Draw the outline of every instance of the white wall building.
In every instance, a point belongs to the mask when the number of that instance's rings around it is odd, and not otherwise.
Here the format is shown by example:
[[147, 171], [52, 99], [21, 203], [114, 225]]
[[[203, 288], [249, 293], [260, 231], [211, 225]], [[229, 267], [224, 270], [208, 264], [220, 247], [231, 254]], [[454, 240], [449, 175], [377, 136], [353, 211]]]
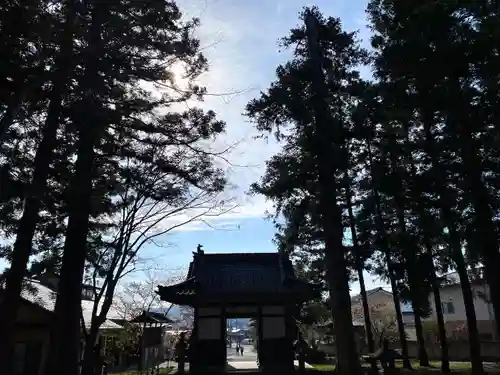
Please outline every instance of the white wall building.
[[[453, 274], [448, 276], [451, 278], [451, 283], [443, 285], [440, 289], [441, 305], [443, 309], [443, 314], [446, 326], [448, 331], [459, 331], [466, 327], [466, 316], [464, 300], [460, 285], [455, 275]], [[489, 298], [489, 288], [483, 280], [473, 281], [471, 286], [474, 298], [474, 303], [476, 316], [480, 338], [484, 340], [497, 340], [495, 326], [495, 319], [491, 304], [488, 302]], [[434, 296], [431, 292], [430, 299], [430, 305], [432, 309], [431, 315], [428, 319], [436, 320], [436, 313], [434, 300]]]
[[[448, 335], [465, 336], [467, 326], [465, 308], [463, 297], [457, 275], [453, 273], [446, 276], [448, 284], [443, 284], [440, 290], [441, 304]], [[496, 326], [495, 319], [491, 304], [488, 302], [489, 298], [489, 289], [483, 280], [475, 279], [472, 284], [476, 317], [481, 340], [487, 341], [492, 340], [498, 341], [499, 339], [496, 334]], [[381, 288], [377, 288], [367, 291], [368, 301], [370, 306], [384, 306], [387, 308], [395, 309], [392, 298], [392, 293]], [[414, 317], [411, 304], [402, 302], [401, 307], [403, 317], [403, 321], [409, 340], [416, 340], [416, 336], [414, 330]], [[429, 299], [431, 310], [431, 315], [424, 320], [428, 321], [436, 321], [436, 316], [434, 300], [434, 296], [431, 292]], [[357, 304], [361, 304], [361, 298], [359, 295], [353, 297], [351, 303], [355, 309]], [[361, 321], [358, 308], [358, 316], [354, 317], [356, 321]]]

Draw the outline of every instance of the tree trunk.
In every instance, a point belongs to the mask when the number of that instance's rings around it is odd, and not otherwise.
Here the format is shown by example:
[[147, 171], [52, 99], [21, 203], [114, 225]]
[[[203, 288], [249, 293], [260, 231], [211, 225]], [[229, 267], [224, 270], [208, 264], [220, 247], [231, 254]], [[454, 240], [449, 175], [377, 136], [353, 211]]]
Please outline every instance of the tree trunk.
[[461, 289], [462, 291], [465, 308], [468, 330], [468, 338], [470, 350], [470, 357], [472, 368], [472, 373], [477, 375], [484, 373], [482, 361], [481, 350], [474, 301], [474, 297], [468, 275], [465, 260], [459, 243], [453, 243], [452, 257], [457, 267], [457, 272], [459, 276]]
[[80, 138], [78, 156], [76, 164], [76, 173], [73, 184], [72, 203], [71, 204], [61, 269], [59, 288], [55, 311], [57, 317], [56, 328], [56, 340], [52, 349], [59, 348], [58, 357], [62, 359], [55, 364], [59, 370], [54, 374], [69, 375], [77, 374], [78, 349], [78, 340], [80, 336], [80, 328], [79, 324], [83, 274], [86, 256], [87, 235], [89, 228], [89, 212], [91, 189], [91, 174], [93, 155], [93, 137], [84, 130]]
[[312, 82], [313, 98], [316, 128], [313, 135], [310, 139], [312, 150], [318, 157], [321, 219], [325, 238], [325, 260], [332, 313], [336, 335], [338, 367], [341, 372], [350, 375], [355, 375], [361, 372], [359, 357], [357, 353], [353, 329], [347, 269], [347, 262], [345, 258], [343, 243], [343, 229], [340, 210], [337, 204], [337, 188], [335, 178], [335, 173], [338, 169], [331, 160], [341, 160], [342, 135], [341, 124], [336, 123], [334, 136], [330, 136], [332, 124], [329, 109], [326, 100], [328, 96], [322, 65], [322, 52], [318, 43], [317, 26], [317, 19], [310, 13], [306, 18], [306, 29], [309, 53], [314, 76]]
[[[497, 323], [500, 319], [500, 278], [497, 273], [497, 268], [500, 263], [500, 255], [498, 239], [490, 203], [490, 193], [481, 181], [479, 161], [475, 163], [477, 169], [474, 174], [474, 168], [469, 168], [467, 179], [475, 179], [469, 182], [469, 191], [467, 194], [475, 209], [477, 219], [476, 228], [476, 236], [468, 239], [469, 246], [478, 248], [478, 251], [483, 260], [486, 280], [489, 286], [492, 306]], [[477, 160], [478, 156], [472, 156], [468, 155], [463, 158], [469, 157]], [[497, 324], [497, 334], [500, 335], [500, 326]], [[463, 152], [466, 154], [473, 152]]]
[[145, 334], [147, 327], [147, 313], [145, 309], [144, 312], [144, 321], [142, 327], [142, 333], [140, 342], [141, 344], [140, 366], [139, 367], [140, 372], [147, 372], [148, 368], [147, 359], [145, 353], [146, 355], [146, 349]]
[[24, 202], [23, 213], [16, 234], [16, 239], [13, 246], [10, 268], [6, 276], [6, 285], [3, 295], [3, 299], [0, 305], [0, 318], [3, 328], [0, 337], [0, 366], [6, 374], [10, 374], [11, 369], [16, 316], [19, 306], [23, 280], [26, 274], [26, 270], [31, 252], [32, 243], [39, 217], [39, 212], [42, 198], [46, 190], [47, 184], [47, 178], [53, 156], [53, 151], [56, 146], [56, 138], [59, 125], [59, 119], [62, 108], [62, 100], [72, 65], [73, 31], [75, 19], [75, 12], [72, 5], [74, 1], [68, 1], [66, 19], [60, 45], [60, 50], [54, 73], [53, 86], [50, 96], [50, 102], [40, 144], [35, 156], [33, 177]]
[[[357, 270], [363, 309], [366, 336], [369, 352], [373, 353], [375, 350], [370, 312], [364, 279], [363, 270], [364, 272], [363, 262], [360, 258], [360, 254], [353, 254], [356, 258], [356, 266]], [[346, 192], [348, 211], [350, 222], [352, 240], [353, 244], [353, 248], [356, 253], [359, 253], [359, 245], [355, 223], [355, 219], [352, 208], [351, 194], [348, 175], [346, 171]], [[377, 364], [373, 361], [371, 363], [371, 369], [373, 374], [378, 374], [378, 369]]]
[[[489, 285], [492, 305], [496, 320], [500, 322], [500, 278], [497, 274], [497, 268], [500, 263], [500, 253], [497, 229], [493, 219], [495, 215], [492, 208], [493, 206], [490, 192], [483, 182], [482, 167], [482, 162], [480, 158], [480, 152], [475, 145], [469, 125], [469, 117], [470, 103], [463, 97], [464, 93], [460, 83], [460, 77], [452, 77], [452, 87], [457, 96], [452, 108], [448, 110], [448, 125], [458, 132], [460, 144], [460, 150], [464, 168], [465, 195], [474, 208], [475, 214], [475, 236], [470, 240], [470, 245], [474, 244], [483, 260], [486, 280]], [[497, 324], [497, 334], [500, 334], [500, 325]]]
[[438, 333], [441, 349], [441, 370], [443, 373], [447, 373], [451, 372], [450, 367], [449, 352], [446, 329], [444, 319], [442, 306], [441, 304], [440, 287], [439, 283], [436, 277], [434, 277], [432, 285], [436, 316], [437, 319]]
[[102, 304], [99, 315], [97, 312], [98, 306], [100, 299], [94, 299], [94, 308], [92, 313], [90, 330], [89, 331], [85, 338], [85, 349], [83, 359], [82, 375], [101, 375], [99, 374], [95, 374], [95, 366], [94, 362], [95, 358], [94, 351], [95, 353], [95, 347], [98, 341], [99, 331], [100, 328], [105, 321], [110, 308], [111, 307], [114, 290], [116, 283], [112, 282], [108, 282], [106, 288], [105, 298]]
[[440, 288], [440, 283], [436, 275], [436, 272], [434, 264], [434, 252], [431, 244], [425, 239], [425, 245], [429, 262], [429, 267], [431, 271], [431, 283], [436, 315], [438, 334], [441, 350], [441, 371], [444, 373], [451, 373], [449, 357], [449, 350], [446, 329], [441, 301]]
[[375, 350], [375, 346], [374, 341], [371, 321], [370, 312], [364, 279], [363, 272], [363, 268], [359, 266], [358, 271], [358, 275], [363, 308], [364, 319], [368, 348], [372, 354]]
[[84, 79], [81, 90], [84, 96], [80, 108], [80, 115], [76, 120], [79, 137], [77, 144], [77, 159], [75, 165], [75, 173], [69, 187], [71, 199], [68, 206], [69, 216], [63, 255], [58, 295], [55, 308], [57, 319], [54, 329], [56, 333], [56, 340], [51, 346], [51, 357], [55, 375], [76, 375], [78, 370], [78, 362], [80, 329], [79, 324], [83, 274], [87, 252], [87, 238], [89, 230], [89, 220], [91, 207], [93, 164], [95, 154], [94, 147], [101, 134], [101, 119], [96, 114], [99, 110], [93, 91], [99, 88], [100, 83], [103, 78], [99, 77], [99, 69], [98, 64], [102, 62], [102, 57], [99, 52], [101, 48], [101, 28], [108, 6], [107, 2], [96, 2], [92, 14], [92, 21], [89, 33], [90, 38]]
[[[414, 185], [410, 190], [411, 196], [414, 202], [417, 202], [416, 208], [420, 229], [419, 234], [429, 252], [432, 273], [430, 276], [435, 281], [435, 274], [434, 270], [432, 246], [429, 243], [429, 235], [426, 230], [426, 221], [429, 217], [423, 205], [419, 190], [418, 192]], [[420, 304], [422, 296], [422, 292], [417, 289], [414, 302], [412, 301], [413, 312], [415, 317], [415, 324], [416, 332], [419, 348], [419, 356], [420, 366], [430, 367], [429, 358], [425, 346], [425, 336], [424, 336], [422, 320], [420, 314], [422, 310]], [[418, 178], [414, 160], [410, 152], [408, 156], [408, 162], [406, 163], [410, 168], [410, 180], [414, 181]], [[405, 140], [408, 145], [410, 144], [409, 129], [407, 125], [405, 125]], [[413, 254], [410, 253], [410, 257], [412, 262], [416, 260]], [[423, 275], [419, 275], [418, 271], [416, 276], [420, 278], [424, 281]], [[448, 355], [446, 347], [446, 356]], [[430, 283], [434, 285], [434, 281]], [[418, 299], [419, 303], [415, 303]], [[445, 342], [447, 338], [444, 336]]]
[[418, 346], [419, 348], [418, 353], [418, 357], [420, 366], [426, 367], [430, 366], [429, 358], [425, 346], [425, 338], [423, 328], [422, 320], [420, 315], [417, 311], [416, 313], [415, 310], [419, 311], [419, 307], [414, 308], [414, 320], [417, 339]]
[[[365, 326], [365, 330], [369, 353], [375, 353], [375, 347], [372, 328], [370, 313], [367, 294], [365, 285], [364, 280], [363, 271], [363, 267], [359, 266], [357, 269], [360, 288], [360, 292], [362, 301], [364, 320]], [[378, 374], [378, 369], [377, 365], [375, 361], [371, 361], [371, 370], [373, 374]]]
[[82, 370], [81, 375], [101, 375], [99, 374], [95, 374], [95, 366], [94, 362], [95, 358], [94, 352], [98, 337], [99, 330], [96, 324], [91, 324], [91, 327], [86, 338], [85, 342], [85, 346], [83, 356]]
[[392, 268], [392, 261], [388, 251], [386, 251], [386, 260], [388, 265], [388, 269], [389, 275], [393, 298], [393, 302], [395, 306], [396, 317], [399, 337], [402, 352], [403, 360], [403, 368], [411, 370], [412, 368], [409, 358], [408, 346], [406, 338], [406, 334], [403, 321], [401, 307], [401, 302], [400, 300], [396, 282]]
[[394, 275], [390, 250], [390, 241], [384, 224], [381, 206], [381, 200], [378, 190], [375, 186], [377, 180], [373, 166], [373, 158], [371, 150], [371, 140], [367, 138], [367, 144], [368, 160], [374, 195], [375, 199], [375, 208], [376, 212], [375, 217], [376, 225], [384, 241], [384, 254], [386, 258], [386, 262], [388, 269], [389, 278], [393, 297], [393, 302], [395, 306], [396, 317], [401, 348], [403, 359], [403, 368], [411, 370], [412, 368], [409, 358], [408, 348], [402, 315], [400, 301], [398, 293], [396, 281]]
[[[458, 96], [454, 109], [450, 109], [450, 113], [447, 119], [447, 125], [458, 130], [461, 142], [461, 151], [465, 169], [468, 175], [463, 177], [466, 182], [465, 194], [476, 210], [476, 216], [484, 233], [485, 241], [482, 235], [477, 238], [478, 242], [484, 241], [478, 245], [481, 255], [490, 254], [490, 250], [497, 253], [490, 261], [485, 257], [485, 267], [488, 263], [491, 268], [499, 264], [497, 242], [492, 248], [491, 237], [495, 231], [492, 227], [491, 215], [488, 215], [488, 204], [489, 192], [482, 186], [480, 167], [477, 157], [471, 149], [473, 142], [464, 123], [468, 115], [462, 111], [467, 111], [468, 106], [462, 99], [460, 83], [456, 80], [453, 88]], [[473, 374], [483, 374], [483, 370], [478, 329], [477, 325], [473, 295], [467, 272], [467, 268], [462, 251], [461, 241], [457, 231], [449, 195], [442, 176], [443, 170], [439, 166], [436, 154], [434, 150], [433, 141], [429, 121], [425, 123], [427, 149], [437, 170], [436, 176], [439, 190], [441, 211], [446, 224], [450, 233], [450, 244], [451, 256], [457, 268], [464, 301], [468, 328], [468, 332], [472, 370]], [[493, 279], [493, 284], [500, 282], [500, 278]]]
[[[400, 169], [397, 157], [394, 153], [390, 153], [391, 165], [391, 174], [394, 181], [397, 181], [396, 193], [394, 197], [394, 204], [399, 227], [404, 240], [403, 248], [401, 249], [405, 264], [409, 287], [412, 298], [412, 305], [414, 312], [416, 333], [419, 347], [419, 351], [418, 355], [421, 366], [430, 366], [428, 356], [426, 351], [423, 333], [423, 329], [421, 319], [421, 310], [419, 301], [422, 292], [420, 286], [421, 279], [424, 277], [416, 269], [417, 265], [416, 252], [416, 246], [407, 231], [404, 209], [405, 206], [404, 187], [402, 182], [404, 177], [399, 173]], [[391, 137], [389, 142], [393, 144], [393, 148], [397, 149], [395, 140]]]
[[[364, 263], [361, 257], [356, 227], [355, 222], [355, 218], [352, 207], [352, 194], [350, 185], [350, 181], [348, 173], [349, 168], [348, 155], [345, 155], [347, 162], [346, 161], [345, 184], [346, 200], [350, 225], [354, 254], [356, 261], [356, 266], [360, 288], [360, 292], [362, 300], [363, 311], [366, 335], [369, 353], [373, 353], [375, 350], [372, 327], [370, 313], [363, 272], [364, 270]], [[376, 363], [372, 362], [372, 372], [377, 374], [378, 370]]]
[[[425, 146], [427, 154], [430, 156], [432, 164], [436, 172], [434, 173], [439, 201], [441, 214], [443, 221], [449, 232], [449, 242], [450, 255], [456, 267], [459, 278], [465, 306], [472, 368], [472, 372], [476, 374], [480, 374], [484, 372], [481, 359], [480, 344], [473, 297], [467, 272], [467, 268], [462, 250], [461, 242], [461, 238], [456, 228], [457, 222], [453, 209], [456, 204], [451, 193], [446, 186], [446, 182], [445, 178], [446, 172], [439, 161], [431, 129], [433, 117], [427, 110], [424, 115]], [[436, 314], [440, 309], [440, 316], [443, 313], [440, 298], [440, 294], [435, 292], [441, 285], [434, 285], [434, 296], [436, 308]], [[444, 331], [444, 320], [443, 323], [442, 321]], [[426, 92], [425, 88], [422, 92]], [[446, 332], [442, 333], [446, 336]]]

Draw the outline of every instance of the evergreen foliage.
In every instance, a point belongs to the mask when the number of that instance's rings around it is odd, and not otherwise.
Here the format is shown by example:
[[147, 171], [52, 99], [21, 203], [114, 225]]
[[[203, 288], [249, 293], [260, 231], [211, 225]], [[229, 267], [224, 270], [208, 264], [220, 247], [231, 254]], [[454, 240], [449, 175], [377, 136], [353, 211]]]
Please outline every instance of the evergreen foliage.
[[[281, 47], [291, 51], [291, 59], [278, 67], [270, 87], [247, 105], [245, 111], [261, 135], [276, 137], [283, 149], [268, 161], [263, 177], [251, 186], [253, 194], [262, 194], [275, 204], [276, 246], [293, 257], [299, 277], [321, 284], [328, 298], [308, 304], [300, 317], [305, 323], [325, 319], [325, 302], [336, 325], [340, 370], [352, 374], [360, 371], [352, 329], [348, 282], [360, 282], [366, 327], [371, 327], [363, 273], [377, 274], [391, 285], [405, 367], [410, 367], [400, 304], [408, 301], [414, 310], [420, 365], [428, 366], [423, 321], [430, 313], [429, 295], [433, 292], [442, 356], [442, 372], [449, 371], [447, 336], [438, 290], [444, 274], [457, 271], [465, 304], [473, 374], [483, 372], [471, 274], [478, 274], [489, 285], [489, 296], [482, 296], [500, 320], [500, 279], [494, 270], [500, 263], [499, 238], [500, 130], [500, 6], [497, 1], [421, 0], [369, 0], [367, 15], [372, 30], [371, 51], [363, 50], [355, 32], [344, 31], [339, 18], [323, 16], [317, 8], [305, 8], [299, 16], [301, 24], [281, 40]], [[104, 309], [96, 314], [88, 336], [91, 343], [104, 319], [119, 278], [136, 260], [141, 245], [153, 238], [151, 222], [191, 209], [224, 208], [219, 196], [226, 186], [226, 178], [208, 144], [226, 130], [214, 112], [181, 105], [202, 99], [207, 91], [194, 82], [209, 66], [193, 33], [200, 21], [184, 19], [174, 0], [130, 1], [23, 0], [0, 3], [0, 239], [0, 256], [11, 264], [2, 277], [0, 365], [3, 374], [10, 375], [16, 315], [25, 278], [57, 273], [60, 277], [48, 368], [51, 374], [77, 375], [81, 285], [86, 278], [100, 279], [106, 286]], [[83, 374], [93, 375], [91, 344], [85, 354]], [[374, 74], [370, 79], [360, 73], [366, 68]], [[374, 350], [373, 338], [368, 334], [369, 349]]]
[[[291, 29], [290, 36], [283, 39], [284, 47], [294, 47], [292, 59], [278, 68], [269, 89], [247, 105], [247, 113], [264, 135], [272, 131], [283, 146], [282, 151], [269, 160], [263, 178], [253, 185], [253, 193], [265, 195], [275, 203], [276, 244], [283, 250], [292, 254], [305, 277], [322, 283], [328, 291], [328, 272], [343, 272], [329, 263], [328, 234], [324, 229], [325, 204], [331, 209], [321, 192], [323, 182], [322, 155], [330, 155], [334, 173], [336, 205], [342, 214], [337, 221], [343, 231], [343, 244], [336, 250], [344, 255], [351, 281], [357, 280], [363, 285], [363, 270], [374, 272], [390, 282], [397, 311], [399, 330], [404, 331], [399, 302], [410, 302], [413, 308], [421, 365], [428, 365], [422, 321], [430, 312], [429, 294], [433, 291], [438, 302], [441, 276], [452, 270], [458, 271], [466, 308], [473, 373], [482, 373], [479, 339], [469, 270], [480, 267], [491, 292], [491, 304], [498, 318], [498, 279], [492, 270], [499, 261], [498, 222], [498, 147], [497, 104], [491, 99], [498, 96], [498, 49], [494, 44], [500, 34], [492, 28], [499, 23], [497, 2], [421, 1], [371, 0], [366, 12], [373, 32], [371, 53], [362, 50], [353, 35], [342, 31], [339, 20], [323, 17], [317, 9], [304, 9], [318, 19], [317, 41], [320, 49], [324, 84], [327, 89], [319, 96], [314, 90], [315, 83], [303, 29]], [[437, 312], [444, 371], [449, 371], [446, 336], [440, 307]], [[322, 126], [313, 112], [318, 100], [326, 102], [330, 126]], [[321, 151], [311, 141], [316, 131], [329, 141], [331, 151]], [[359, 72], [362, 65], [372, 68], [373, 80], [363, 80]], [[404, 332], [400, 337], [403, 354], [407, 354]]]

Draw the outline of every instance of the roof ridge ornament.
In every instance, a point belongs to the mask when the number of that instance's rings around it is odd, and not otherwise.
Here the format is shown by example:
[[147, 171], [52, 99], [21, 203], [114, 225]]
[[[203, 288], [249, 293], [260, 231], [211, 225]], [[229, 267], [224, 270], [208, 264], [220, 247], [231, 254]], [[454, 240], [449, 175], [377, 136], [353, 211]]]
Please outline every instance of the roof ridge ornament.
[[203, 246], [204, 245], [198, 244], [197, 247], [196, 252], [193, 252], [193, 255], [204, 255], [204, 251], [202, 250]]

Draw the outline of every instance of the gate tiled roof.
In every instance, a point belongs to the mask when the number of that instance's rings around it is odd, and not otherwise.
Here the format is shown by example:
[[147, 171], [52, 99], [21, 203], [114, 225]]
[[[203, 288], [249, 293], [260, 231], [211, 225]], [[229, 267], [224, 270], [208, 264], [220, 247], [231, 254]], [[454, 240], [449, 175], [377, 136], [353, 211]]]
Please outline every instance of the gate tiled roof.
[[313, 292], [314, 286], [296, 278], [291, 261], [286, 255], [278, 253], [207, 253], [194, 253], [194, 258], [190, 265], [186, 281], [179, 284], [167, 287], [159, 287], [159, 294], [164, 300], [176, 303], [183, 300], [191, 299], [197, 296], [201, 298], [210, 297], [229, 298], [242, 297], [250, 295], [274, 295], [296, 297], [300, 298], [300, 295], [309, 295]]

